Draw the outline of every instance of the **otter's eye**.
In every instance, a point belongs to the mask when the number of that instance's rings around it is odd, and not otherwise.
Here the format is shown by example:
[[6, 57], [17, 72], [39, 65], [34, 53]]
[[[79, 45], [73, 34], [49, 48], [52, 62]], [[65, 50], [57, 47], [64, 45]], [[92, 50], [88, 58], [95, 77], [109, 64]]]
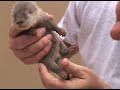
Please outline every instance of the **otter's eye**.
[[30, 7], [28, 7], [28, 13], [32, 14], [33, 13], [36, 11], [36, 7], [32, 6]]
[[31, 10], [27, 11], [31, 14], [34, 12]]

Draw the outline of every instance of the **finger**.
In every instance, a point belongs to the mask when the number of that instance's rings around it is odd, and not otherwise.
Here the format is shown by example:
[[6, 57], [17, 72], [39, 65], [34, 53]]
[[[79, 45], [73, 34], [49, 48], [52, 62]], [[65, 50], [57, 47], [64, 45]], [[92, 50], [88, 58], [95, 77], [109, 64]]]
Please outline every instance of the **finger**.
[[72, 80], [67, 80], [63, 82], [64, 84], [65, 85], [61, 88], [66, 89], [81, 89], [86, 86], [86, 80], [85, 79], [75, 78], [77, 77], [70, 79]]
[[52, 43], [50, 43], [41, 51], [40, 51], [36, 54], [32, 56], [25, 58], [21, 58], [22, 62], [24, 62], [26, 64], [34, 64], [40, 62], [40, 60], [42, 60], [48, 53], [52, 45]]
[[54, 18], [54, 16], [49, 14], [46, 12], [46, 14], [50, 20], [53, 20]]
[[20, 32], [24, 31], [25, 30], [20, 30], [17, 25], [13, 24], [12, 24], [10, 28], [9, 36], [13, 38], [17, 36]]
[[81, 86], [82, 88], [85, 84], [86, 83], [85, 80], [77, 78], [76, 78], [69, 80], [61, 80], [57, 78], [56, 79], [53, 75], [52, 77], [52, 74], [50, 74], [46, 67], [44, 66], [46, 65], [40, 64], [39, 71], [41, 78], [42, 81], [45, 86], [50, 89], [50, 88], [53, 89], [58, 89], [56, 88], [61, 89], [76, 89], [74, 88], [79, 89]]
[[48, 70], [46, 66], [44, 64], [40, 63], [39, 68], [39, 72], [42, 78], [40, 78], [44, 81], [47, 81], [51, 79], [53, 80], [56, 79], [55, 77], [51, 75], [51, 74]]
[[17, 51], [16, 50], [16, 55], [22, 58], [28, 57], [33, 55], [39, 52], [40, 51], [50, 43], [52, 39], [52, 35], [48, 34], [50, 35], [47, 35], [39, 40], [38, 42], [34, 43], [34, 44], [27, 47], [23, 49], [21, 49]]
[[21, 31], [19, 29], [18, 31], [15, 27], [15, 25], [11, 25], [10, 29], [9, 36], [13, 38], [14, 37]]
[[42, 37], [46, 32], [45, 28], [41, 28], [43, 29], [38, 29], [37, 31], [37, 35], [35, 36], [24, 35], [14, 38], [10, 38], [10, 43], [9, 41], [10, 45], [10, 48], [14, 50], [15, 49], [22, 49], [37, 41], [41, 38], [42, 38]]
[[64, 84], [63, 81], [55, 77], [50, 73], [49, 72], [46, 67], [45, 65], [41, 64], [40, 63], [39, 71], [41, 78], [42, 81], [44, 85], [48, 88], [62, 88]]
[[67, 59], [64, 59], [62, 62], [62, 66], [66, 72], [70, 73], [71, 74], [76, 77], [81, 78], [83, 78], [84, 74], [83, 69], [83, 67], [75, 64], [71, 62]]

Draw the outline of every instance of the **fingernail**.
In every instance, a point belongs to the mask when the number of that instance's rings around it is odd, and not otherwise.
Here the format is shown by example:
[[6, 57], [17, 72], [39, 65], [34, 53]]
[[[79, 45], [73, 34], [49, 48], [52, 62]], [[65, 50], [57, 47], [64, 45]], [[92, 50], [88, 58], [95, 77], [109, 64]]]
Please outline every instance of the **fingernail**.
[[51, 47], [52, 46], [52, 42], [50, 42], [48, 46]]
[[38, 31], [38, 35], [41, 36], [41, 34], [45, 34], [46, 33], [46, 29], [45, 28], [41, 28], [36, 31]]
[[64, 58], [62, 62], [63, 66], [66, 66], [68, 63], [68, 59], [66, 58]]
[[49, 34], [45, 36], [50, 40], [52, 40], [52, 36], [53, 35]]

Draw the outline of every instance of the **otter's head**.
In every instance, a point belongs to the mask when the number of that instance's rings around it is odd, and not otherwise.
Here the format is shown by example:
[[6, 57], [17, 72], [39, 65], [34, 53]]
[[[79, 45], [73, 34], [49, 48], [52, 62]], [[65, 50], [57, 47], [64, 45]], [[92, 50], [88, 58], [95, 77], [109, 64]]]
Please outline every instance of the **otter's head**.
[[16, 26], [20, 29], [28, 29], [29, 28], [36, 23], [37, 17], [39, 16], [38, 13], [39, 15], [38, 11], [39, 9], [36, 3], [37, 2], [31, 1], [17, 1], [15, 5], [13, 6], [12, 13], [12, 19], [14, 20], [12, 20], [15, 25], [18, 25]]

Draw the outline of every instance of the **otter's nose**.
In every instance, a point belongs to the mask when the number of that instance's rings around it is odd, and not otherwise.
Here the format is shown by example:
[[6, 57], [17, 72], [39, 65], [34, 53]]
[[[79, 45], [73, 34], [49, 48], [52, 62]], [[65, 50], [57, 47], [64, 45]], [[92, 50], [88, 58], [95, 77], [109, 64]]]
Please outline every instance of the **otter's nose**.
[[17, 21], [16, 24], [21, 24], [25, 22], [21, 20], [19, 21]]

